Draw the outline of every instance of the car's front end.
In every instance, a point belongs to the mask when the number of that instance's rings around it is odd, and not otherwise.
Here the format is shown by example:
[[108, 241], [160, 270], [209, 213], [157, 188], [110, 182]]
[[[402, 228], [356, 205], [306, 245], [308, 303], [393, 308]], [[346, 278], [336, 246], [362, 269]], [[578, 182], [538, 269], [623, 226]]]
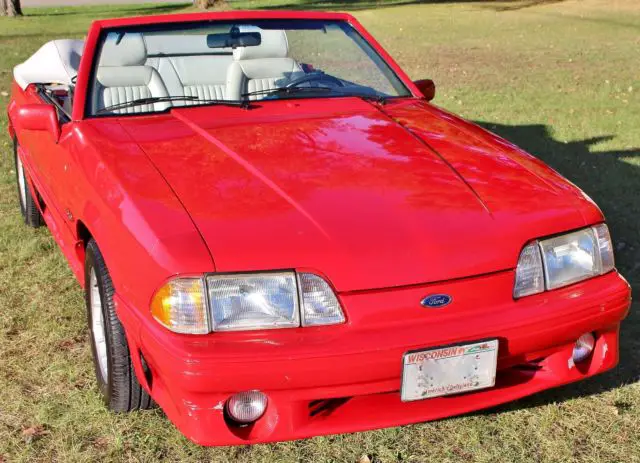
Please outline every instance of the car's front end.
[[[214, 332], [204, 335], [173, 334], [117, 299], [118, 312], [129, 333], [131, 352], [139, 352], [146, 365], [146, 385], [170, 418], [187, 437], [204, 445], [229, 445], [295, 439], [318, 435], [357, 431], [431, 420], [460, 414], [504, 403], [545, 389], [588, 378], [614, 367], [618, 361], [619, 326], [630, 305], [630, 288], [624, 279], [615, 271], [559, 289], [513, 300], [515, 270], [439, 283], [337, 294], [347, 318], [345, 324], [242, 332]], [[401, 401], [404, 354], [413, 351], [474, 342], [480, 340], [498, 340], [498, 353], [495, 386], [471, 392], [412, 401]], [[242, 423], [229, 414], [229, 404], [237, 394], [251, 391], [264, 393], [265, 409], [256, 420]], [[419, 304], [428, 294], [448, 294], [453, 300], [445, 309], [430, 309]], [[594, 335], [594, 344], [586, 354], [575, 346], [583, 335]]]
[[[127, 331], [138, 372], [155, 399], [184, 434], [201, 444], [216, 445], [277, 441], [426, 421], [489, 407], [604, 372], [618, 364], [618, 329], [630, 306], [630, 287], [614, 268], [612, 242], [600, 211], [586, 195], [547, 167], [475, 128], [448, 121], [446, 127], [458, 133], [447, 140], [459, 146], [438, 146], [432, 121], [443, 114], [419, 111], [411, 101], [387, 104], [384, 116], [366, 103], [349, 100], [339, 115], [315, 102], [315, 119], [309, 121], [304, 103], [296, 113], [269, 122], [269, 145], [256, 141], [265, 134], [248, 131], [257, 112], [232, 127], [207, 119], [207, 109], [179, 110], [147, 123], [190, 130], [179, 141], [154, 129], [136, 135], [136, 140], [176, 191], [211, 251], [216, 270], [202, 275], [176, 275], [161, 283], [146, 307], [132, 307], [117, 299], [118, 313]], [[178, 145], [189, 148], [189, 162], [202, 167], [194, 174], [207, 181], [196, 184], [171, 166]], [[479, 348], [487, 350], [476, 358], [447, 359], [448, 353]], [[328, 136], [337, 125], [350, 136], [337, 145]], [[293, 137], [302, 123], [312, 139]], [[322, 282], [308, 290], [309, 274]], [[378, 129], [387, 136], [372, 140], [370, 134]], [[122, 127], [134, 134], [127, 120]], [[284, 161], [291, 151], [300, 154]], [[281, 111], [276, 103], [268, 111]], [[422, 130], [417, 121], [432, 129]]]

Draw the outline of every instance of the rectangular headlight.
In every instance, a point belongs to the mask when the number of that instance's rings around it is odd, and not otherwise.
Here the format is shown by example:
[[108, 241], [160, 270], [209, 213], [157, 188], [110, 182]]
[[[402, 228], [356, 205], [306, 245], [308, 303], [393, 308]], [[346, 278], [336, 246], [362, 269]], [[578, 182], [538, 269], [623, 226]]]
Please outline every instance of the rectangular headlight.
[[545, 276], [546, 286], [549, 290], [557, 288], [601, 274], [601, 265], [598, 244], [592, 227], [582, 230], [540, 241], [540, 245], [545, 269]]
[[324, 278], [312, 273], [298, 273], [286, 271], [262, 273], [209, 275], [206, 279], [213, 331], [229, 331], [250, 330], [328, 325], [344, 323], [345, 319], [342, 309], [335, 293]]
[[298, 293], [297, 291], [296, 276], [294, 272], [282, 272], [280, 273], [246, 274], [212, 275], [207, 277], [208, 292], [212, 315], [213, 331], [251, 330], [296, 327], [300, 326]]
[[[540, 241], [535, 240], [526, 245], [521, 252], [516, 270], [514, 289], [514, 298], [530, 295], [558, 288], [609, 272], [614, 269], [613, 247], [606, 223], [573, 232]], [[544, 285], [542, 282], [544, 275]]]

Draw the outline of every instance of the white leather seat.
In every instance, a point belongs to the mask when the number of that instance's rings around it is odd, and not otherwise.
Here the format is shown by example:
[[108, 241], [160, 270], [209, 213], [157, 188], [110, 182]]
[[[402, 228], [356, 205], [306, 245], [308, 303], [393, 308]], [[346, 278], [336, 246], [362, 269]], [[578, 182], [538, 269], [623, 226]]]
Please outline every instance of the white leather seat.
[[[146, 47], [142, 35], [138, 33], [127, 33], [120, 37], [113, 33], [108, 35], [103, 46], [97, 71], [96, 82], [96, 88], [94, 88], [92, 104], [93, 113], [111, 105], [132, 101], [140, 98], [169, 96], [166, 87], [159, 74], [153, 67], [144, 65], [147, 58]], [[112, 111], [116, 113], [135, 113], [164, 110], [171, 105], [165, 102], [146, 105], [139, 105]]]
[[[241, 94], [259, 90], [270, 90], [285, 86], [292, 79], [304, 73], [296, 61], [288, 56], [288, 40], [284, 30], [268, 30], [258, 29], [261, 35], [261, 44], [253, 47], [239, 47], [233, 50], [233, 60], [227, 71], [226, 98], [232, 100], [239, 100], [243, 98]], [[263, 98], [262, 94], [248, 98], [252, 100]], [[249, 30], [240, 28], [245, 32]]]
[[[157, 69], [171, 95], [195, 96], [201, 99], [224, 99], [226, 91], [226, 80], [227, 68], [233, 60], [231, 48], [219, 49], [212, 49], [207, 46], [207, 35], [180, 35], [176, 34], [168, 35], [146, 34], [144, 38], [147, 50], [147, 59], [146, 64]], [[193, 101], [175, 101], [173, 106], [197, 104]]]

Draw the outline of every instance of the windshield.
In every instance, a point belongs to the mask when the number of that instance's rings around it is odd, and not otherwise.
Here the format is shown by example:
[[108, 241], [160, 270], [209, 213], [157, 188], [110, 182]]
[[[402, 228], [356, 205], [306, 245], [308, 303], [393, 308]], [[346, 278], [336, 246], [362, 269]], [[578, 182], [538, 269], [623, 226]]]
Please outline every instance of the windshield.
[[122, 29], [111, 29], [103, 34], [92, 84], [88, 110], [89, 115], [134, 114], [164, 111], [175, 106], [211, 105], [215, 104], [242, 105], [252, 101], [294, 98], [327, 98], [345, 96], [382, 99], [410, 95], [409, 91], [388, 65], [354, 28], [344, 21], [291, 20], [233, 21], [178, 24], [164, 24]]

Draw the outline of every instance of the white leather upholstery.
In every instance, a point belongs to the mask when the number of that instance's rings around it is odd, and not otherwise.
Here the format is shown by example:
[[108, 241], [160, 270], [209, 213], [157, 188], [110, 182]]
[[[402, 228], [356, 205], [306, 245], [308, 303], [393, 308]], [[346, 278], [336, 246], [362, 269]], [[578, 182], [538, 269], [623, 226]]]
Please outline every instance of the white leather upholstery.
[[145, 62], [147, 56], [146, 47], [141, 33], [126, 33], [122, 35], [115, 33], [109, 33], [106, 38], [101, 51], [99, 66], [129, 66], [140, 65]]
[[[224, 99], [226, 88], [226, 77], [227, 69], [232, 60], [232, 55], [214, 55], [209, 54], [194, 56], [170, 56], [149, 58], [146, 64], [157, 69], [171, 95], [197, 96], [201, 98], [216, 99]], [[179, 105], [184, 103], [176, 101], [173, 105]], [[187, 100], [184, 104], [194, 104]]]
[[[146, 47], [142, 35], [138, 33], [126, 33], [123, 37], [113, 33], [108, 35], [103, 46], [98, 67], [92, 105], [93, 113], [111, 105], [132, 101], [140, 98], [168, 96], [167, 88], [154, 67], [144, 65], [147, 58]], [[141, 105], [115, 110], [114, 113], [136, 113], [162, 110], [169, 107], [169, 103], [157, 103], [150, 105]]]
[[72, 80], [77, 74], [84, 45], [84, 41], [80, 40], [71, 40], [65, 39], [50, 41], [45, 44], [28, 59], [14, 68], [14, 78], [17, 84], [24, 90], [31, 83], [49, 84], [52, 83], [59, 83], [68, 86], [72, 86]]
[[[149, 34], [144, 37], [147, 48], [148, 58], [146, 64], [157, 69], [171, 95], [197, 96], [202, 99], [225, 99], [227, 68], [233, 60], [231, 49], [219, 49], [213, 50], [207, 47], [207, 35], [191, 35], [187, 36], [173, 35], [157, 35]], [[173, 105], [187, 105], [197, 103], [190, 101], [181, 102], [176, 100]]]
[[233, 54], [236, 61], [266, 58], [287, 58], [289, 49], [288, 40], [285, 31], [281, 30], [265, 30], [254, 27], [246, 27], [240, 27], [241, 32], [259, 32], [261, 36], [261, 42], [259, 46], [238, 47], [233, 50]]
[[[224, 99], [226, 87], [226, 70], [232, 60], [231, 56], [203, 55], [197, 56], [150, 58], [147, 63], [157, 69], [171, 95], [196, 96], [203, 99]], [[184, 104], [193, 104], [194, 102], [185, 101]], [[183, 102], [174, 102], [176, 106]]]
[[[290, 80], [303, 72], [301, 68], [296, 61], [288, 57], [288, 44], [286, 33], [282, 30], [259, 30], [261, 37], [261, 45], [253, 47], [239, 47], [233, 50], [233, 61], [227, 70], [226, 89], [226, 98], [232, 100], [238, 100], [242, 98], [242, 94], [258, 90], [270, 90], [285, 86]], [[262, 96], [254, 96], [249, 98], [253, 100], [262, 98]]]
[[[139, 66], [115, 67], [99, 67], [97, 77], [97, 100], [95, 106], [96, 110], [112, 105], [135, 100], [140, 98], [168, 96], [168, 92], [162, 80], [156, 70], [149, 66]], [[113, 112], [120, 113], [135, 113], [166, 109], [169, 103], [157, 103], [150, 105], [140, 105], [121, 109]]]
[[[284, 85], [296, 74], [303, 72], [296, 61], [288, 57], [288, 44], [285, 32], [280, 30], [262, 30], [252, 27], [261, 32], [261, 45], [254, 47], [239, 47], [234, 50], [228, 49], [213, 50], [208, 47], [206, 35], [151, 34], [128, 33], [121, 35], [113, 33], [108, 35], [103, 47], [97, 74], [97, 81], [93, 103], [94, 113], [104, 107], [141, 98], [159, 96], [195, 96], [202, 99], [241, 99], [241, 94], [249, 91], [278, 88]], [[161, 103], [124, 108], [114, 111], [118, 113], [135, 113], [162, 110], [171, 105], [179, 106], [197, 103], [189, 101], [177, 101], [170, 103]]]

